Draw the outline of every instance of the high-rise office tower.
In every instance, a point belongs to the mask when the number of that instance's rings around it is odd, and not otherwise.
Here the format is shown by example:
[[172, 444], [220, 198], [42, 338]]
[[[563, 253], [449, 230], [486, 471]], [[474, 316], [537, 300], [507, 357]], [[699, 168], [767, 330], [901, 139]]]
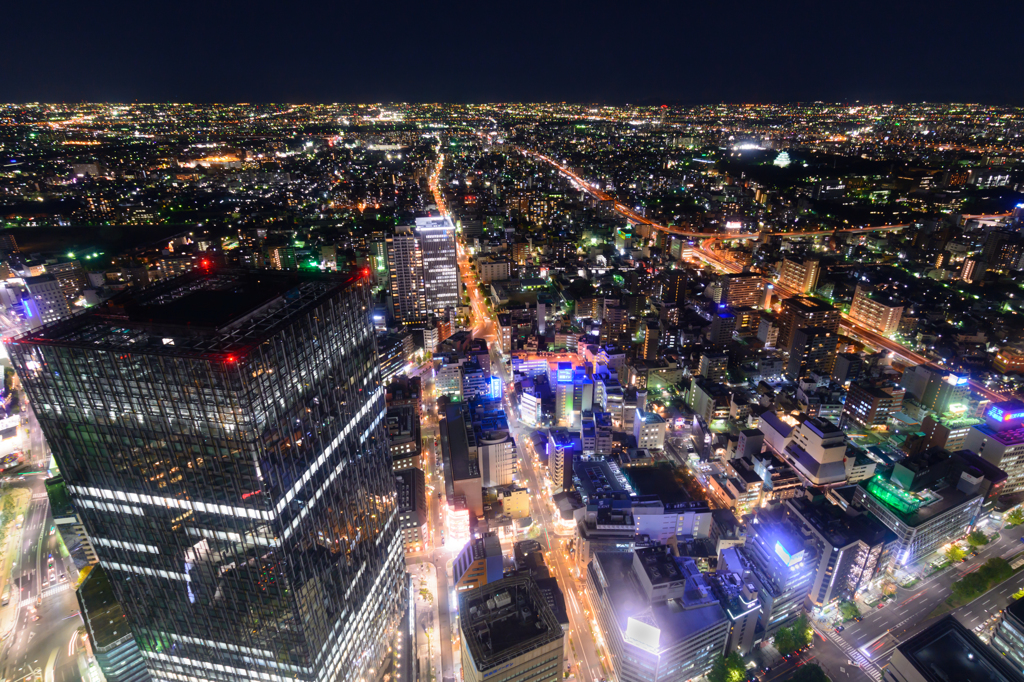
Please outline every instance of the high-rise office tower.
[[396, 626], [404, 596], [402, 535], [384, 425], [385, 407], [369, 314], [369, 277], [258, 271], [192, 272], [142, 290], [131, 290], [102, 307], [19, 337], [7, 347], [79, 513], [154, 679], [229, 682], [258, 679], [273, 682], [346, 680], [369, 676], [387, 652], [388, 633]]
[[799, 296], [783, 300], [782, 305], [782, 310], [779, 315], [779, 331], [777, 347], [788, 351], [792, 345], [795, 330], [804, 327], [823, 327], [834, 334], [838, 333], [840, 318], [839, 311], [829, 304], [807, 297]]
[[780, 628], [790, 626], [801, 614], [815, 577], [818, 560], [817, 551], [812, 540], [799, 525], [789, 519], [782, 508], [776, 510], [760, 509], [748, 532], [746, 545], [742, 548], [732, 548], [723, 554], [724, 566], [721, 562], [718, 569], [743, 575], [749, 575], [759, 594], [761, 605], [761, 621], [765, 638], [773, 637]]
[[403, 325], [423, 323], [427, 316], [423, 272], [423, 256], [420, 241], [411, 226], [400, 226], [395, 229], [395, 234], [387, 238], [387, 254], [393, 310], [396, 320]]
[[443, 316], [461, 304], [461, 297], [454, 227], [448, 218], [416, 218], [416, 226], [400, 226], [395, 229], [395, 234], [387, 240], [388, 267], [390, 271], [392, 301], [395, 317], [403, 325], [422, 325], [431, 313]]
[[460, 289], [454, 226], [448, 218], [416, 218], [416, 230], [421, 246], [426, 310], [444, 316], [450, 310], [460, 305]]
[[1007, 473], [1008, 479], [1002, 494], [1013, 494], [1024, 490], [1024, 403], [1015, 400], [995, 404], [986, 411], [984, 423], [973, 425], [964, 437], [963, 447], [977, 454]]

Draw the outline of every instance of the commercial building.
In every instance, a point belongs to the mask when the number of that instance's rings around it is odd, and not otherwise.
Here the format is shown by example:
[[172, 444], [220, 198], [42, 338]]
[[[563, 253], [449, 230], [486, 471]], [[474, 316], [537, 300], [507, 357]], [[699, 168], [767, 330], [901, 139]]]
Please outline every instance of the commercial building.
[[838, 600], [852, 599], [857, 592], [871, 581], [888, 562], [887, 548], [895, 539], [893, 532], [867, 515], [852, 517], [845, 515], [839, 507], [819, 498], [817, 502], [805, 497], [787, 500], [784, 507], [793, 520], [799, 521], [816, 543], [818, 560], [814, 579], [809, 594], [809, 601], [813, 606], [820, 607]]
[[350, 675], [366, 675], [382, 661], [405, 600], [402, 538], [384, 426], [385, 408], [369, 314], [371, 299], [368, 278], [293, 272], [217, 270], [195, 272], [142, 289], [130, 289], [109, 304], [15, 339], [7, 347], [83, 522], [154, 677], [183, 677], [228, 682], [256, 675], [269, 681], [338, 679]]
[[23, 309], [30, 326], [37, 326], [41, 324], [46, 324], [71, 316], [69, 303], [59, 280], [53, 274], [43, 274], [37, 276], [24, 278], [24, 283], [29, 295], [23, 302]]
[[1024, 373], [1024, 353], [1019, 349], [1008, 346], [1000, 349], [996, 354], [992, 361], [992, 367], [997, 371], [1004, 374], [1011, 373], [1015, 373], [1019, 374]]
[[966, 470], [956, 464], [949, 452], [933, 449], [911, 456], [896, 464], [888, 477], [881, 472], [859, 483], [854, 492], [854, 504], [870, 512], [896, 535], [896, 543], [890, 556], [896, 567], [907, 566], [924, 559], [947, 543], [967, 534], [979, 519], [986, 493], [984, 486], [991, 487], [992, 481], [987, 481], [985, 472]]
[[134, 639], [127, 619], [123, 610], [115, 597], [109, 578], [102, 566], [94, 565], [89, 571], [76, 591], [76, 597], [80, 606], [80, 612], [96, 662], [107, 682], [149, 682], [151, 677], [146, 665], [146, 661]]
[[709, 573], [705, 577], [714, 595], [723, 609], [729, 622], [729, 629], [724, 654], [735, 653], [745, 656], [752, 651], [761, 609], [759, 598], [753, 583], [744, 579], [743, 575], [723, 570]]
[[1017, 668], [990, 646], [985, 645], [979, 638], [952, 615], [947, 615], [939, 621], [897, 646], [883, 672], [883, 682], [948, 682], [952, 680], [983, 680], [987, 682], [1023, 682], [1024, 678]]
[[451, 403], [443, 409], [444, 419], [439, 420], [439, 436], [444, 472], [445, 497], [450, 505], [459, 497], [464, 501], [466, 509], [475, 517], [483, 516], [482, 476], [479, 450], [469, 408], [465, 403]]
[[1016, 670], [1024, 671], [1024, 598], [1016, 600], [1003, 609], [991, 640], [991, 645], [997, 652], [1001, 653]]
[[636, 546], [636, 525], [632, 510], [632, 502], [627, 499], [612, 499], [601, 505], [590, 504], [575, 513], [576, 533], [574, 540], [574, 557], [578, 568], [581, 572], [586, 571], [588, 563], [600, 552], [632, 552]]
[[421, 426], [415, 409], [410, 406], [404, 405], [388, 407], [385, 418], [389, 448], [392, 462], [392, 469], [396, 471], [402, 469], [420, 466], [420, 460], [422, 451], [421, 432]]
[[562, 677], [564, 650], [564, 631], [533, 577], [526, 575], [515, 575], [459, 595], [461, 668], [464, 682], [554, 682]]
[[914, 399], [927, 409], [939, 414], [944, 414], [967, 404], [970, 393], [969, 376], [955, 373], [926, 365], [918, 365], [905, 370], [899, 385], [907, 389], [907, 396]]
[[793, 342], [796, 329], [808, 327], [822, 327], [834, 334], [838, 333], [840, 318], [839, 311], [831, 305], [810, 297], [797, 296], [782, 301], [782, 311], [778, 314], [779, 330], [777, 347], [783, 350], [789, 350]]
[[849, 388], [843, 410], [841, 425], [852, 421], [862, 427], [870, 429], [878, 429], [886, 426], [890, 417], [901, 411], [906, 389], [894, 386], [878, 387], [857, 383], [852, 383]]
[[816, 287], [820, 271], [820, 261], [813, 259], [807, 259], [802, 262], [785, 258], [782, 263], [778, 282], [780, 286], [796, 291], [801, 295], [805, 295], [813, 293]]
[[427, 549], [429, 508], [427, 502], [424, 472], [418, 468], [406, 468], [395, 473], [399, 520], [402, 530], [405, 548], [407, 552], [419, 552]]
[[[510, 431], [506, 428], [488, 429], [489, 424], [482, 422], [474, 422], [475, 439], [479, 450], [479, 455], [482, 484], [486, 488], [512, 485], [517, 470], [517, 453], [515, 443]], [[497, 426], [506, 426], [505, 423]]]
[[663, 450], [667, 428], [665, 420], [655, 412], [647, 412], [638, 408], [634, 419], [633, 430], [637, 448], [652, 450]]
[[499, 580], [503, 577], [504, 569], [504, 562], [499, 539], [495, 533], [487, 532], [482, 537], [469, 540], [455, 558], [452, 565], [452, 575], [456, 591], [474, 589]]
[[809, 417], [793, 431], [793, 436], [783, 453], [784, 458], [812, 485], [823, 485], [846, 480], [847, 445], [845, 433], [833, 423], [819, 417]]
[[757, 589], [761, 603], [760, 621], [766, 638], [772, 637], [780, 628], [790, 626], [801, 614], [815, 577], [819, 558], [814, 541], [799, 524], [790, 519], [782, 507], [772, 510], [766, 508], [760, 509], [749, 525], [745, 546], [723, 550], [720, 563], [730, 572], [748, 576]]
[[421, 244], [425, 304], [427, 311], [440, 315], [447, 316], [450, 310], [459, 307], [461, 299], [455, 235], [455, 227], [447, 217], [439, 218], [416, 218], [416, 232]]
[[588, 566], [587, 577], [588, 589], [603, 638], [609, 647], [616, 680], [633, 682], [643, 680], [653, 682], [689, 680], [705, 674], [723, 651], [729, 636], [730, 622], [695, 561], [688, 557], [674, 557], [667, 547], [659, 546], [625, 552], [598, 553]]
[[959, 410], [939, 416], [930, 413], [924, 417], [921, 428], [925, 435], [925, 448], [940, 447], [952, 453], [965, 447], [966, 439], [973, 426], [983, 424], [982, 420], [969, 415], [964, 411]]
[[890, 335], [898, 329], [904, 306], [902, 301], [885, 296], [870, 287], [858, 285], [855, 290], [850, 312], [850, 319], [868, 329], [884, 336]]
[[964, 438], [963, 447], [975, 453], [1006, 472], [1008, 479], [1002, 494], [1011, 494], [1024, 490], [1024, 403], [1017, 401], [1006, 401], [992, 406], [986, 411], [984, 423], [973, 425]]

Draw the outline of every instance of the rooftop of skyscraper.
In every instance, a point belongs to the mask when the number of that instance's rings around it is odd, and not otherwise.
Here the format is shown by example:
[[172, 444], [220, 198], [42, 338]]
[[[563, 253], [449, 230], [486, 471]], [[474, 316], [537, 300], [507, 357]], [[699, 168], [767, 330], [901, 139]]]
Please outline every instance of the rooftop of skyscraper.
[[143, 288], [132, 287], [102, 305], [70, 318], [28, 332], [14, 341], [107, 350], [126, 350], [175, 356], [225, 354], [229, 362], [269, 337], [302, 313], [318, 305], [333, 293], [358, 282], [363, 276], [362, 272], [347, 276], [318, 273], [233, 269], [198, 270]]

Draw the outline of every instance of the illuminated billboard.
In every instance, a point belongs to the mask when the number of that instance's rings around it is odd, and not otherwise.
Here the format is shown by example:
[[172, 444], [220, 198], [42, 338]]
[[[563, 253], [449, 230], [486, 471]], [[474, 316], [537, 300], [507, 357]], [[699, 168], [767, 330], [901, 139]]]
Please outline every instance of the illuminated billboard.
[[490, 397], [493, 399], [500, 399], [502, 395], [502, 387], [503, 389], [502, 379], [498, 376], [492, 376], [490, 382]]
[[1024, 419], [1024, 410], [1018, 409], [1014, 411], [1010, 411], [1006, 409], [996, 406], [992, 406], [987, 413], [987, 416], [999, 422], [1006, 422]]
[[780, 541], [777, 541], [775, 545], [775, 552], [783, 561], [788, 567], [793, 563], [793, 559], [787, 550], [783, 546]]

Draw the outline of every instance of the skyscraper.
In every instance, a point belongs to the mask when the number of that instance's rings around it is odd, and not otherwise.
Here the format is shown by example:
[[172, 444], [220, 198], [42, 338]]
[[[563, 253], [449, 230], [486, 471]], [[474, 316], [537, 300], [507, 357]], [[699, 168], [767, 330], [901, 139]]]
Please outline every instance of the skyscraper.
[[416, 232], [420, 239], [426, 307], [431, 312], [441, 315], [460, 305], [460, 289], [454, 226], [448, 218], [416, 218]]
[[393, 312], [397, 322], [406, 325], [421, 323], [426, 320], [426, 307], [423, 276], [423, 256], [419, 239], [411, 226], [400, 226], [395, 229], [395, 234], [387, 238], [387, 254]]
[[429, 314], [447, 315], [449, 311], [459, 306], [461, 297], [454, 227], [448, 218], [416, 218], [416, 226], [400, 226], [395, 229], [395, 234], [387, 240], [388, 267], [390, 271], [392, 301], [396, 320], [405, 325], [419, 325], [425, 323]]
[[7, 346], [72, 496], [154, 679], [226, 681], [347, 680], [371, 674], [381, 660], [402, 606], [403, 551], [394, 480], [389, 468], [384, 423], [385, 407], [370, 321], [368, 277], [228, 270], [190, 273], [142, 290], [131, 290], [102, 307], [20, 337]]

